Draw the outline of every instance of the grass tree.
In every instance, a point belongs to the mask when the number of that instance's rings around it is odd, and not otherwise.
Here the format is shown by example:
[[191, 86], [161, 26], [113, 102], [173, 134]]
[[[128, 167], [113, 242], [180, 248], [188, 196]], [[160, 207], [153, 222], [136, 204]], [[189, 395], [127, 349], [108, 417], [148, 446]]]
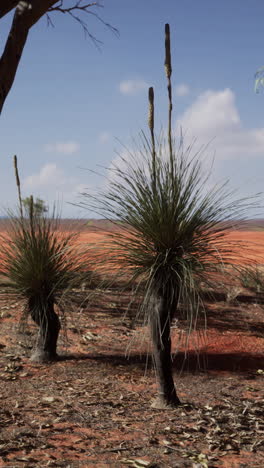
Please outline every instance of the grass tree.
[[16, 178], [20, 203], [18, 215], [10, 214], [10, 230], [7, 238], [2, 239], [1, 248], [2, 265], [1, 272], [7, 279], [15, 292], [26, 301], [26, 308], [33, 321], [40, 327], [36, 346], [30, 360], [41, 362], [57, 360], [57, 342], [61, 326], [59, 316], [56, 310], [63, 303], [68, 305], [72, 297], [72, 288], [91, 277], [91, 273], [87, 271], [87, 260], [83, 253], [78, 252], [75, 232], [65, 233], [60, 230], [60, 219], [54, 214], [50, 217], [37, 209], [32, 195], [28, 207], [28, 216], [24, 216], [23, 205], [20, 190], [20, 184], [16, 156], [14, 160]]
[[138, 294], [143, 294], [142, 308], [149, 320], [153, 346], [153, 353], [159, 391], [155, 406], [176, 406], [180, 404], [173, 377], [171, 339], [171, 322], [174, 317], [186, 316], [190, 331], [202, 306], [199, 293], [201, 282], [205, 281], [221, 268], [232, 265], [238, 254], [238, 243], [232, 243], [228, 237], [229, 231], [234, 228], [235, 220], [240, 221], [251, 204], [250, 200], [235, 201], [225, 185], [206, 190], [208, 175], [203, 170], [200, 160], [200, 154], [192, 155], [192, 146], [185, 148], [183, 139], [177, 144], [172, 131], [172, 95], [171, 76], [172, 72], [170, 48], [170, 29], [167, 23], [165, 29], [165, 69], [168, 86], [168, 131], [156, 138], [154, 128], [154, 88], [149, 88], [149, 138], [142, 132], [135, 151], [130, 151], [129, 157], [120, 157], [119, 161], [112, 169], [109, 182], [105, 190], [96, 197], [86, 194], [82, 205], [92, 208], [106, 218], [118, 222], [118, 229], [109, 234], [108, 246], [105, 244], [107, 262], [103, 261], [102, 268], [118, 269], [130, 277], [130, 281], [141, 286], [135, 289]]

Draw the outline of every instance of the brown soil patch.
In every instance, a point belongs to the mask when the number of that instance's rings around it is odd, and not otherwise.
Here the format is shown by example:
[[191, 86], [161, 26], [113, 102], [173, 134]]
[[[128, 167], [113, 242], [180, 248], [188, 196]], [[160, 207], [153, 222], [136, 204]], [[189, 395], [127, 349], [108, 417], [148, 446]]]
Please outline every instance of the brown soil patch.
[[[129, 299], [128, 291], [121, 296], [112, 291], [99, 295], [88, 304], [84, 301], [88, 292], [76, 291], [76, 305], [74, 313], [69, 316], [67, 337], [62, 332], [58, 350], [65, 359], [50, 365], [31, 364], [28, 359], [36, 330], [30, 321], [23, 334], [19, 322], [23, 305], [8, 298], [4, 290], [0, 296], [1, 325], [0, 330], [0, 429], [0, 467], [104, 467], [181, 467], [204, 468], [209, 467], [262, 467], [264, 452], [264, 313], [260, 298], [243, 291], [248, 300], [240, 301], [239, 296], [228, 302], [220, 294], [217, 302], [207, 301], [207, 335], [202, 323], [189, 338], [181, 327], [173, 329], [173, 348], [177, 352], [174, 359], [175, 379], [182, 406], [176, 409], [160, 410], [151, 408], [150, 404], [156, 393], [155, 375], [152, 365], [147, 329], [142, 326], [133, 327], [133, 313], [124, 316]], [[251, 234], [264, 239], [264, 232]], [[187, 339], [189, 351], [184, 353]]]

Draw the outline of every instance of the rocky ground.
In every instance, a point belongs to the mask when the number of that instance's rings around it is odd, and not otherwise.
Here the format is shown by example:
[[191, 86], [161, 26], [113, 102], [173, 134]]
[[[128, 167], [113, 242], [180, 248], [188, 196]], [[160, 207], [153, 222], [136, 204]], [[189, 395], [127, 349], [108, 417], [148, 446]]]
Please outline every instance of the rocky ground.
[[59, 351], [64, 359], [49, 365], [32, 364], [28, 358], [34, 339], [35, 328], [29, 323], [26, 327], [19, 323], [23, 305], [8, 297], [4, 290], [0, 297], [0, 381], [0, 466], [7, 467], [113, 467], [231, 467], [262, 467], [264, 458], [264, 307], [255, 300], [240, 302], [239, 297], [207, 303], [207, 335], [199, 329], [189, 340], [189, 352], [185, 357], [184, 348], [186, 334], [176, 326], [173, 331], [173, 348], [179, 350], [174, 359], [175, 379], [182, 404], [178, 409], [158, 410], [150, 406], [156, 392], [155, 374], [152, 365], [147, 331], [145, 327], [133, 327], [132, 316], [123, 316], [129, 296], [118, 297], [113, 291], [100, 295], [87, 306], [84, 301], [86, 292], [76, 292], [76, 308], [67, 321], [68, 334], [61, 333]]

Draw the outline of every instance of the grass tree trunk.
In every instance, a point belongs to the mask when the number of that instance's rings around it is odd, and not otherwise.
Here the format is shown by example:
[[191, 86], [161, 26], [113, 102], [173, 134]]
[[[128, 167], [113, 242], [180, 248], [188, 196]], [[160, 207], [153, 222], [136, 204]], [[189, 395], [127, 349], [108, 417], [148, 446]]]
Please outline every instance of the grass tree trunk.
[[36, 347], [30, 359], [35, 362], [47, 362], [54, 361], [58, 359], [57, 350], [57, 343], [59, 332], [61, 327], [59, 318], [54, 309], [54, 301], [52, 300], [48, 301], [44, 304], [39, 304], [29, 300], [29, 307], [31, 316], [33, 320], [39, 327], [39, 333], [37, 342]]
[[177, 406], [181, 404], [176, 392], [176, 390], [173, 378], [171, 352], [171, 341], [170, 312], [171, 306], [169, 306], [164, 294], [160, 293], [155, 293], [152, 295], [153, 309], [150, 318], [150, 323], [153, 346], [153, 354], [159, 390], [159, 394], [158, 397], [153, 404], [153, 407]]

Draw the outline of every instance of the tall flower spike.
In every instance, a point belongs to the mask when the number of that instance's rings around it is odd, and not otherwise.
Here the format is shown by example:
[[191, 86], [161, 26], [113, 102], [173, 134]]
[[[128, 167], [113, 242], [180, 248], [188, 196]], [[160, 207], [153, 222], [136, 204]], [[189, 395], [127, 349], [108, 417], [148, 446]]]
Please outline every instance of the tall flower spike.
[[148, 123], [150, 131], [153, 132], [154, 130], [154, 91], [153, 87], [150, 87], [149, 90], [149, 114]]
[[14, 166], [16, 181], [16, 183], [18, 190], [19, 205], [21, 218], [23, 218], [23, 211], [22, 202], [21, 191], [20, 180], [18, 170], [17, 157], [15, 154], [13, 160]]
[[151, 136], [151, 140], [152, 162], [152, 185], [153, 195], [157, 194], [156, 193], [156, 150], [155, 145], [154, 124], [154, 91], [153, 87], [150, 87], [148, 96], [149, 98], [149, 113], [148, 122]]
[[169, 24], [166, 24], [165, 27], [165, 69], [167, 78], [170, 78], [171, 76], [172, 70], [171, 63], [171, 59], [170, 40], [170, 28]]
[[20, 187], [20, 181], [18, 171], [17, 158], [16, 154], [13, 159], [14, 165], [15, 174], [16, 180], [16, 184], [19, 189]]
[[172, 144], [172, 130], [171, 132], [172, 124], [172, 111], [173, 107], [172, 102], [172, 91], [171, 80], [172, 68], [171, 63], [170, 32], [170, 28], [169, 24], [165, 24], [165, 72], [167, 77], [168, 83], [167, 87], [168, 91], [168, 98], [169, 102], [168, 111], [168, 139], [169, 151], [170, 161], [171, 173], [174, 169], [174, 158]]

